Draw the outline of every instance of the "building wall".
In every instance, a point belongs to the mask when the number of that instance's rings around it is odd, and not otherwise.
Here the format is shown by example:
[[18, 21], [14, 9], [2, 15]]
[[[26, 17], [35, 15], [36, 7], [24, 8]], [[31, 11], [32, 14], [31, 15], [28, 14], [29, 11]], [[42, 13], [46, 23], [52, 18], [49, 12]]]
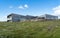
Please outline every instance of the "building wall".
[[26, 17], [21, 15], [13, 14], [12, 16], [12, 14], [7, 18], [9, 22], [16, 22], [25, 21], [26, 19]]
[[57, 19], [59, 18], [57, 16], [49, 15], [45, 15], [45, 19], [54, 19], [52, 20]]
[[8, 16], [10, 17], [7, 17], [7, 22], [12, 22], [12, 16]]
[[58, 16], [48, 15], [50, 14], [44, 14], [46, 15], [42, 15], [39, 17], [44, 17], [46, 19], [54, 19], [52, 20], [57, 19], [58, 19]]
[[31, 16], [26, 16], [15, 14], [11, 14], [7, 16], [7, 21], [10, 22], [15, 22], [26, 21], [31, 21], [29, 20], [34, 21], [36, 21], [48, 19], [54, 19], [52, 20], [57, 19], [58, 19], [58, 16], [55, 16], [46, 14], [39, 17]]

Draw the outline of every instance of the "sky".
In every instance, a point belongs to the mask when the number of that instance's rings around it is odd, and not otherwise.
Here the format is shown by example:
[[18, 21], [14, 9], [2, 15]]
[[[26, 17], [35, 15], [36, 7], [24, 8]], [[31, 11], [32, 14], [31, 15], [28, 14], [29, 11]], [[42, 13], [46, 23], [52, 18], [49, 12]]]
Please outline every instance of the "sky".
[[0, 21], [6, 21], [7, 19], [7, 15], [11, 14], [12, 13], [23, 15], [27, 15], [38, 16], [45, 14], [50, 14], [58, 16], [60, 16], [60, 0], [0, 0]]

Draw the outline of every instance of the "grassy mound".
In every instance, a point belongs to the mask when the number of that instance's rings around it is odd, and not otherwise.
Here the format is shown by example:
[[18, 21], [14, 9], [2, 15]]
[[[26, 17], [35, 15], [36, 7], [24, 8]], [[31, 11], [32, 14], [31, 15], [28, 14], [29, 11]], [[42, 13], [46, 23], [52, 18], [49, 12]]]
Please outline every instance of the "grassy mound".
[[60, 38], [60, 21], [44, 21], [42, 22], [0, 22], [0, 38]]

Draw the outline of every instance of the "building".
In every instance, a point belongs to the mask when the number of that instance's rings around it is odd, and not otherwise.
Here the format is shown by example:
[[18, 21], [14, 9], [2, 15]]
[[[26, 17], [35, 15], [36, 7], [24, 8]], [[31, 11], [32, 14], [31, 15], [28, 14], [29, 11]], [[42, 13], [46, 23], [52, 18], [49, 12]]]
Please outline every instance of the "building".
[[9, 14], [7, 17], [7, 22], [15, 22], [26, 21], [38, 21], [47, 19], [48, 20], [54, 20], [58, 19], [58, 16], [55, 16], [47, 14], [39, 16], [35, 16], [25, 15], [27, 16], [15, 14], [11, 13], [13, 14]]
[[24, 15], [12, 14], [14, 13], [10, 14], [7, 16], [7, 22], [15, 22], [26, 21], [36, 18], [36, 17], [28, 15], [24, 16]]
[[58, 19], [58, 16], [57, 16], [46, 14], [39, 16], [44, 19], [50, 20], [54, 20]]

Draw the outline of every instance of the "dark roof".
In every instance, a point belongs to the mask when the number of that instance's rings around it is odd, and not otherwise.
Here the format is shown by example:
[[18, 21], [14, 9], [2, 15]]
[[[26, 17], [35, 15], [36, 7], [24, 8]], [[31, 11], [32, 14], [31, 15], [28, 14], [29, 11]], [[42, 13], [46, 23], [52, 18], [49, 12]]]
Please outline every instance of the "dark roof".
[[20, 16], [24, 16], [25, 15], [21, 15], [12, 13], [7, 16], [8, 17], [14, 15]]

